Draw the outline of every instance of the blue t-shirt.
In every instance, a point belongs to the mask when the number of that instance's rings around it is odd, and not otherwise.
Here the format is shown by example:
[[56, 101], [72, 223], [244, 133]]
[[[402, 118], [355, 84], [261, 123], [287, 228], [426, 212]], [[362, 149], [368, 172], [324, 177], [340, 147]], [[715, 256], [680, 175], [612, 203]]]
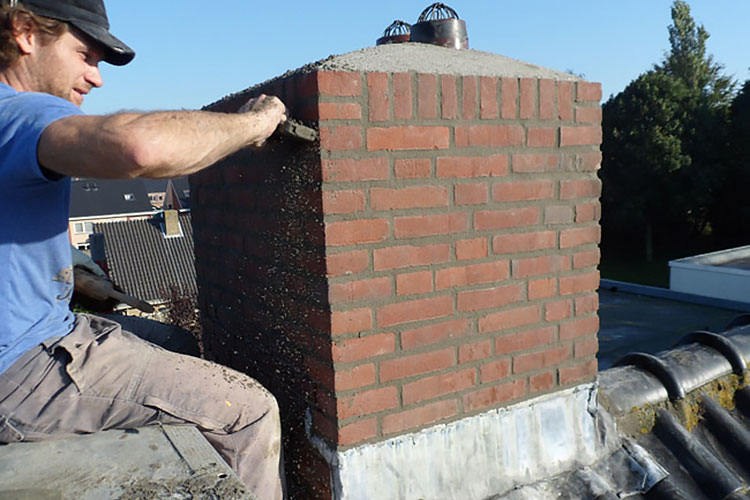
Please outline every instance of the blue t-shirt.
[[75, 105], [63, 99], [46, 94], [18, 92], [6, 85], [0, 84], [0, 223], [0, 374], [28, 350], [48, 338], [69, 334], [76, 320], [68, 308], [73, 289], [73, 281], [68, 224], [71, 186], [69, 177], [53, 180], [45, 176], [37, 160], [37, 145], [43, 130], [51, 123], [63, 117], [82, 113]]

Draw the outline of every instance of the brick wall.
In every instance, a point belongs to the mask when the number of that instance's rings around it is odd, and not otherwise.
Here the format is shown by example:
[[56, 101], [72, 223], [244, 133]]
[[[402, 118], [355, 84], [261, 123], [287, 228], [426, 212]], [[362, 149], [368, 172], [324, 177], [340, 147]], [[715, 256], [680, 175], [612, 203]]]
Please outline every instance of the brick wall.
[[601, 88], [598, 84], [544, 79], [397, 73], [352, 73], [321, 71], [293, 74], [212, 105], [211, 110], [234, 111], [248, 96], [261, 91], [281, 96], [296, 117], [318, 123], [320, 145], [274, 142], [262, 152], [243, 151], [214, 168], [192, 176], [197, 271], [208, 351], [218, 360], [252, 374], [273, 391], [282, 405], [291, 487], [302, 495], [330, 498], [326, 464], [309, 446], [302, 419], [308, 413], [310, 430], [336, 450], [383, 439], [593, 380], [596, 375], [600, 189], [596, 172], [600, 163]]

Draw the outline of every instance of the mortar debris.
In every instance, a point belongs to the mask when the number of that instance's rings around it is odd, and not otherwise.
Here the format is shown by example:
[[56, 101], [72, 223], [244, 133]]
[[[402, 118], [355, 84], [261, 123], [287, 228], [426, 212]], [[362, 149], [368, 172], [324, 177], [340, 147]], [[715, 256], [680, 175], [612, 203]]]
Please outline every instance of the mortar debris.
[[119, 500], [249, 500], [251, 496], [247, 489], [236, 480], [225, 477], [220, 477], [214, 474], [206, 474], [180, 480], [139, 481], [124, 487]]

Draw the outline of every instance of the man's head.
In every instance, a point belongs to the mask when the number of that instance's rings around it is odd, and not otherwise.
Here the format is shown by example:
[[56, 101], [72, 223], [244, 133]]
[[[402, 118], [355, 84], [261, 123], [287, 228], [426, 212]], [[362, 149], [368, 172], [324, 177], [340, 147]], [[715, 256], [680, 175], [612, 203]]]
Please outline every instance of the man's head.
[[20, 90], [43, 92], [58, 96], [80, 105], [91, 88], [103, 85], [97, 64], [102, 60], [117, 65], [127, 64], [134, 56], [133, 50], [110, 34], [102, 0], [23, 0], [22, 4], [3, 5], [0, 11], [0, 77], [13, 73], [13, 78], [2, 78]]

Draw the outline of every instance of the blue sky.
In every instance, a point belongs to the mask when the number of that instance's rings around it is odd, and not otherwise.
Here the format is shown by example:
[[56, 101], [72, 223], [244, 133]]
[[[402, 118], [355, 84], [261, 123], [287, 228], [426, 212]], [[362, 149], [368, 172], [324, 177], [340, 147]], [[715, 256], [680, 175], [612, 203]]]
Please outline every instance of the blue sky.
[[[395, 18], [413, 23], [431, 0], [324, 1], [320, 0], [263, 2], [243, 0], [225, 0], [219, 3], [195, 0], [149, 2], [128, 0], [105, 0], [113, 32], [137, 50], [136, 59], [126, 67], [101, 66], [105, 85], [88, 96], [83, 108], [87, 113], [106, 113], [121, 110], [197, 109], [224, 96], [325, 57], [371, 46]], [[471, 48], [503, 55], [558, 70], [569, 70], [603, 84], [604, 98], [621, 91], [634, 78], [662, 59], [667, 48], [671, 0], [632, 0], [625, 2], [610, 0], [451, 0], [447, 1], [467, 23]], [[750, 78], [750, 30], [746, 27], [750, 16], [750, 0], [689, 0], [693, 17], [709, 31], [708, 50], [740, 83]]]

